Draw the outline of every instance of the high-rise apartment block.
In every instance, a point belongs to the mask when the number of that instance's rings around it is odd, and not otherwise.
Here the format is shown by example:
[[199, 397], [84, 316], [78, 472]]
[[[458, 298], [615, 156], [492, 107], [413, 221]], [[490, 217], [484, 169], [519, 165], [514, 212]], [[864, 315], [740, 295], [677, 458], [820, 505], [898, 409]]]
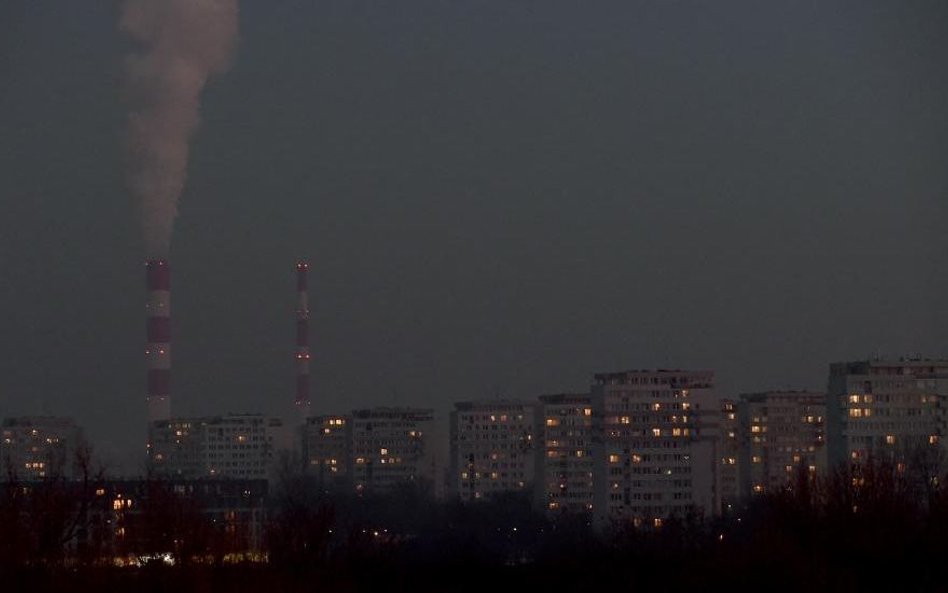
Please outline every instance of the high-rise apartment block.
[[[597, 374], [590, 394], [598, 441], [595, 454], [596, 501], [593, 508], [598, 524], [658, 525], [669, 515], [684, 515], [697, 507], [709, 514], [716, 513], [719, 503], [714, 490], [716, 461], [713, 441], [702, 441], [702, 415], [717, 419], [721, 411], [713, 390], [713, 371], [656, 370]], [[715, 423], [713, 430], [719, 432], [720, 426]]]
[[450, 449], [449, 492], [463, 500], [475, 500], [506, 492], [531, 492], [534, 485], [536, 464], [537, 404], [512, 401], [457, 402], [450, 418]]
[[81, 444], [83, 438], [81, 429], [70, 419], [55, 417], [19, 417], [4, 419], [0, 433], [0, 481], [14, 480], [21, 481], [30, 481], [53, 477], [73, 477], [74, 473], [77, 449]]
[[592, 512], [594, 503], [594, 471], [595, 467], [593, 445], [594, 440], [592, 407], [589, 394], [556, 394], [540, 396], [540, 451], [538, 466], [537, 493], [540, 507], [553, 515], [565, 513], [576, 514], [588, 514]]
[[247, 479], [269, 479], [275, 458], [275, 452], [280, 449], [285, 437], [285, 431], [281, 420], [257, 414], [233, 414], [224, 416], [193, 418], [178, 418], [150, 423], [149, 429], [149, 469], [154, 475], [171, 478], [195, 479], [214, 477], [223, 477]]
[[718, 465], [717, 474], [717, 486], [720, 498], [720, 513], [729, 514], [739, 509], [740, 501], [743, 495], [742, 488], [743, 465], [741, 461], [743, 446], [742, 436], [738, 414], [738, 403], [732, 399], [722, 399], [720, 403], [720, 426], [718, 432], [718, 455], [715, 461]]
[[432, 441], [435, 430], [433, 410], [428, 409], [376, 407], [376, 408], [352, 411], [352, 482], [357, 493], [386, 493], [406, 485], [412, 485], [426, 489], [434, 486], [436, 456], [433, 450]]
[[306, 418], [303, 430], [303, 453], [307, 474], [317, 480], [324, 488], [347, 489], [352, 478], [351, 466], [352, 426], [351, 417], [344, 415], [321, 415]]
[[831, 364], [830, 369], [827, 404], [827, 429], [829, 461], [832, 466], [845, 463], [859, 463], [874, 457], [900, 462], [936, 447], [944, 447], [945, 408], [948, 397], [948, 360], [907, 360], [891, 361], [871, 360]]
[[824, 475], [827, 469], [826, 437], [825, 432], [826, 398], [824, 394], [805, 392], [767, 392], [742, 395], [739, 403], [742, 444], [739, 462], [742, 475], [742, 492], [744, 496], [778, 492], [802, 476]]

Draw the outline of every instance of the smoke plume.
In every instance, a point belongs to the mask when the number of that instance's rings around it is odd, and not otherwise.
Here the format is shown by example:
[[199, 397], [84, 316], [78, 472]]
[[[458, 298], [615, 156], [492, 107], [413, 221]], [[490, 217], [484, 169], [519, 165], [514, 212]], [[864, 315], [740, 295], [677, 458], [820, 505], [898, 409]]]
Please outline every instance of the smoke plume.
[[172, 227], [177, 210], [177, 202], [185, 184], [190, 137], [199, 122], [200, 93], [209, 77], [227, 69], [237, 38], [237, 0], [124, 0], [119, 29], [140, 44], [141, 52], [128, 56], [126, 66], [127, 88], [132, 105], [128, 133], [130, 189], [141, 201], [146, 249], [150, 255], [165, 255], [169, 249]]

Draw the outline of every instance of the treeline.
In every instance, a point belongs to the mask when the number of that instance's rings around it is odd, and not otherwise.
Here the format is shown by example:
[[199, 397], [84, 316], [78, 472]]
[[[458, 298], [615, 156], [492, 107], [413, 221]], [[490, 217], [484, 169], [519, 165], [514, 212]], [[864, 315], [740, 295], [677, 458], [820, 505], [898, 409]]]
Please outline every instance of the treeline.
[[[230, 533], [193, 501], [185, 504], [160, 481], [150, 482], [162, 495], [138, 514], [140, 538], [117, 554], [133, 553], [146, 560], [135, 567], [116, 568], [109, 559], [75, 547], [83, 516], [94, 499], [99, 476], [89, 474], [87, 503], [63, 482], [50, 481], [31, 497], [17, 499], [16, 488], [5, 487], [0, 505], [0, 573], [11, 590], [47, 591], [126, 588], [148, 591], [483, 591], [488, 590], [621, 591], [948, 591], [945, 562], [948, 557], [948, 493], [946, 477], [917, 466], [872, 459], [857, 468], [843, 468], [819, 480], [803, 472], [784, 489], [757, 497], [727, 517], [710, 519], [698, 513], [667, 518], [660, 528], [597, 531], [584, 516], [545, 517], [525, 496], [506, 495], [474, 504], [436, 503], [424, 488], [410, 487], [383, 497], [333, 495], [303, 476], [284, 478], [268, 496], [261, 557], [235, 555], [232, 563], [224, 559], [249, 543], [249, 534]], [[162, 551], [173, 554], [173, 566], [157, 556]]]

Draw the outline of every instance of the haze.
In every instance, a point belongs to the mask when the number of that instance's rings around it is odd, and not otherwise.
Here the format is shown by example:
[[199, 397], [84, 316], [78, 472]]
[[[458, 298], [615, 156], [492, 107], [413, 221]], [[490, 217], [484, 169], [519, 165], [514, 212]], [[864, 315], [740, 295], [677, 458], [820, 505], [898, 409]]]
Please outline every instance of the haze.
[[[175, 269], [175, 414], [239, 411], [287, 413], [293, 404], [294, 261], [307, 256], [311, 265], [314, 412], [381, 404], [433, 406], [444, 413], [457, 400], [500, 395], [514, 397], [586, 389], [592, 372], [666, 366], [715, 369], [722, 391], [825, 387], [827, 363], [879, 354], [945, 356], [948, 325], [945, 220], [948, 213], [948, 5], [941, 0], [776, 3], [619, 1], [243, 2], [239, 45], [230, 71], [208, 83], [170, 252]], [[118, 32], [113, 3], [7, 0], [0, 9], [0, 283], [0, 416], [46, 413], [75, 417], [105, 456], [128, 467], [141, 462], [144, 438], [144, 253], [138, 211], [125, 183], [122, 138], [128, 109], [122, 98], [122, 61], [130, 43]]]

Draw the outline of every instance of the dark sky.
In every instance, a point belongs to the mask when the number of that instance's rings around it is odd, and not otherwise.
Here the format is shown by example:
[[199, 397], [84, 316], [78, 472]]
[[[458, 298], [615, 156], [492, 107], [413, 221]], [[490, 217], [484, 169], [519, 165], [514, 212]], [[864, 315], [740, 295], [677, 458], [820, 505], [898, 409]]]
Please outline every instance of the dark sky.
[[[520, 397], [587, 387], [592, 372], [663, 366], [714, 368], [725, 393], [772, 388], [823, 388], [828, 361], [882, 354], [948, 354], [948, 236], [948, 2], [879, 0], [770, 2], [672, 1], [243, 1], [241, 39], [233, 69], [208, 86], [174, 238], [175, 411], [184, 414], [242, 411], [287, 412], [293, 399], [293, 262], [300, 254], [312, 259], [315, 410], [332, 411], [373, 404], [430, 405], [446, 411], [453, 400], [498, 395]], [[109, 2], [5, 0], [0, 5], [0, 265], [0, 416], [49, 412], [78, 418], [103, 454], [126, 465], [144, 451], [144, 276], [137, 206], [123, 188], [121, 65], [129, 44], [116, 31], [117, 8]]]

